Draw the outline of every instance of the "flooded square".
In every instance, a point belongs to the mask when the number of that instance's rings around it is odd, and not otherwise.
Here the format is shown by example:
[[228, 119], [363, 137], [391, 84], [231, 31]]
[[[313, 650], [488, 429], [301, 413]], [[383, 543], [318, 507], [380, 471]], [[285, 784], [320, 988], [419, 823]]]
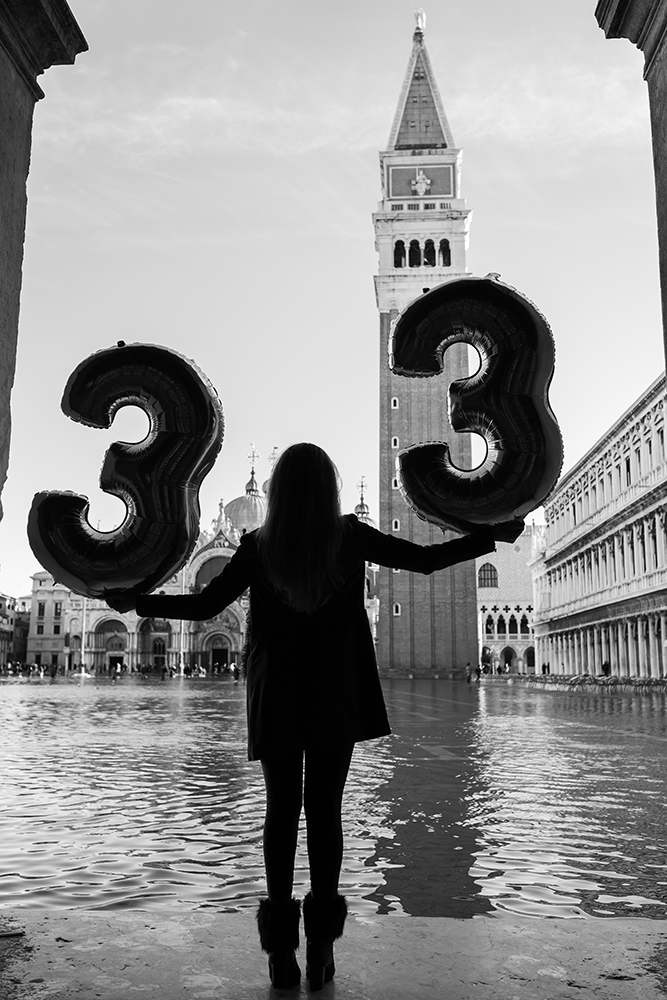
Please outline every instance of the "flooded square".
[[[393, 912], [411, 916], [462, 917], [516, 913], [534, 917], [607, 918], [637, 914], [662, 919], [667, 911], [667, 841], [664, 804], [667, 738], [664, 695], [538, 691], [495, 681], [474, 685], [451, 681], [385, 680], [383, 686], [393, 732], [389, 737], [356, 746], [344, 801], [345, 852], [340, 886], [356, 915]], [[253, 908], [265, 889], [262, 848], [264, 793], [260, 766], [246, 759], [244, 685], [225, 677], [213, 681], [196, 678], [166, 680], [5, 681], [0, 687], [2, 814], [0, 820], [0, 901], [4, 907], [213, 910], [231, 912]], [[295, 870], [295, 896], [309, 889], [303, 819]]]

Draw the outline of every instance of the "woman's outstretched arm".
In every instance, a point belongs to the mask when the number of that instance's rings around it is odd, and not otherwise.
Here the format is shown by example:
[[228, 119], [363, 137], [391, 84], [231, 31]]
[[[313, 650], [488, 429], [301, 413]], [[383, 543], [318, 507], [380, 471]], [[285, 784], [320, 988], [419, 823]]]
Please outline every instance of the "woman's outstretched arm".
[[496, 540], [512, 541], [523, 531], [523, 521], [517, 521], [510, 524], [494, 527], [485, 527], [471, 534], [450, 541], [429, 545], [420, 545], [401, 538], [383, 533], [362, 522], [357, 527], [365, 559], [388, 567], [426, 574], [494, 551]]
[[[213, 617], [238, 598], [250, 586], [250, 566], [249, 555], [243, 543], [220, 574], [214, 578], [200, 593], [189, 595], [142, 595], [137, 598], [136, 605], [137, 614], [143, 617], [158, 617], [196, 621], [205, 620]], [[118, 604], [117, 610], [130, 610], [126, 604], [121, 608], [122, 598], [117, 601], [112, 600], [108, 603], [113, 607]]]

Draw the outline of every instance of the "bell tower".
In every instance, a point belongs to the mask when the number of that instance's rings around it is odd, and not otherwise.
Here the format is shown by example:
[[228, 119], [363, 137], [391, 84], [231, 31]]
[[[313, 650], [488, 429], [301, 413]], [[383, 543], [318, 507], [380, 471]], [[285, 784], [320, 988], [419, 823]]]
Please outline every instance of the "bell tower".
[[[398, 487], [395, 464], [398, 451], [412, 444], [439, 440], [448, 442], [453, 462], [461, 468], [471, 468], [470, 434], [455, 434], [448, 420], [448, 387], [451, 382], [468, 374], [467, 347], [457, 343], [445, 353], [445, 370], [439, 377], [414, 379], [392, 374], [388, 366], [388, 343], [391, 327], [399, 312], [426, 289], [467, 274], [466, 255], [471, 214], [460, 194], [462, 151], [455, 145], [424, 42], [425, 14], [417, 10], [413, 45], [386, 150], [380, 153], [382, 198], [373, 217], [379, 262], [375, 286], [380, 325], [380, 527], [384, 531], [424, 545], [446, 540], [441, 531], [418, 518], [405, 503]], [[475, 663], [478, 657], [474, 560], [427, 576], [380, 568], [379, 585], [378, 661], [382, 675], [464, 676], [467, 661]]]

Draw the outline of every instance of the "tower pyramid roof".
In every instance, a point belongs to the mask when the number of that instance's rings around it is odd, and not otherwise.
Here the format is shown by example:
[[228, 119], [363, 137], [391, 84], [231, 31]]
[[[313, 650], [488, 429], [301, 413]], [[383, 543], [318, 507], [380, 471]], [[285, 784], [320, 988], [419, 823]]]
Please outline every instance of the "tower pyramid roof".
[[424, 41], [424, 15], [418, 21], [413, 37], [413, 45], [389, 139], [387, 150], [398, 150], [452, 148], [455, 144], [442, 102]]

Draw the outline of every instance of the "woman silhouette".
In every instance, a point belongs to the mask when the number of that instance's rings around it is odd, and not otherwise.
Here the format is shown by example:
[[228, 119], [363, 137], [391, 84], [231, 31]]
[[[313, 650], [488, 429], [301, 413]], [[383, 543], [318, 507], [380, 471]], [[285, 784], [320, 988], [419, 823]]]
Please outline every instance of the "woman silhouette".
[[306, 973], [313, 991], [334, 977], [333, 942], [342, 935], [347, 909], [345, 898], [337, 892], [344, 845], [341, 822], [342, 796], [355, 743], [390, 734], [364, 599], [366, 561], [425, 574], [492, 551], [496, 540], [513, 541], [524, 527], [521, 521], [481, 530], [465, 538], [424, 547], [380, 532], [340, 510], [338, 472], [328, 455], [315, 444], [298, 443], [285, 450], [277, 462], [269, 485], [267, 518], [261, 528], [243, 535], [238, 549], [221, 574], [198, 594], [189, 596], [144, 596], [137, 599], [138, 615], [193, 620], [211, 619], [250, 587], [250, 629], [247, 638], [247, 710], [249, 759], [261, 761], [266, 788], [266, 810], [263, 839], [268, 898], [260, 902], [257, 917], [261, 947], [269, 956], [269, 972], [274, 988], [297, 986], [301, 973], [294, 953], [299, 945], [300, 902], [292, 898], [295, 852], [302, 803], [305, 808], [311, 888], [303, 902], [304, 926], [307, 942]]

